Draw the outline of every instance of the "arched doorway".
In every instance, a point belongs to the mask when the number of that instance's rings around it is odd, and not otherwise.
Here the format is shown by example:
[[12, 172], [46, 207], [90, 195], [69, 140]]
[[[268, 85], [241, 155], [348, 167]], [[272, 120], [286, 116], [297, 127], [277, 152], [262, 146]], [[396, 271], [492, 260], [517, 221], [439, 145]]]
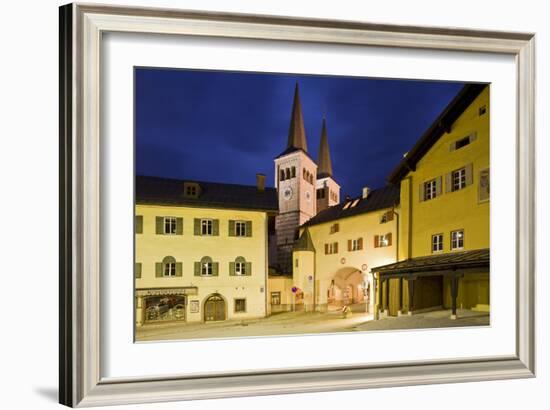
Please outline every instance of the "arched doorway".
[[345, 305], [347, 306], [364, 304], [366, 301], [363, 273], [359, 269], [351, 267], [346, 267], [338, 270], [331, 281], [327, 296], [329, 309], [338, 309]]
[[204, 321], [222, 321], [226, 319], [226, 304], [224, 299], [218, 294], [213, 294], [207, 298], [204, 304]]

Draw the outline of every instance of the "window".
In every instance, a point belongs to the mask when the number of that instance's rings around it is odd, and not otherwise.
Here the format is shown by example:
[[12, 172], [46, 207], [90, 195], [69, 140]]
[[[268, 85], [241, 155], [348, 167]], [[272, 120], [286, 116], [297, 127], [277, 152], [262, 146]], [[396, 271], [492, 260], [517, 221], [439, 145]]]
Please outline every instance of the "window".
[[374, 240], [374, 247], [376, 248], [383, 247], [387, 247], [392, 245], [392, 233], [388, 233], [384, 235], [375, 235]]
[[246, 222], [242, 221], [236, 221], [235, 224], [235, 235], [238, 236], [242, 237], [246, 236]]
[[464, 231], [462, 230], [451, 231], [451, 250], [456, 250], [465, 248], [464, 247]]
[[236, 261], [235, 264], [235, 274], [238, 275], [246, 275], [246, 263], [243, 261]]
[[184, 196], [190, 198], [196, 198], [199, 196], [200, 192], [200, 187], [198, 183], [192, 182], [184, 182]]
[[326, 194], [325, 193], [325, 189], [323, 188], [319, 188], [321, 189], [317, 189], [316, 193], [317, 195], [317, 199], [324, 199]]
[[287, 168], [285, 170], [285, 179], [290, 179], [290, 170], [291, 169]]
[[424, 185], [424, 200], [429, 200], [435, 198], [437, 194], [437, 187], [436, 180], [434, 179], [423, 183], [425, 184]]
[[141, 215], [136, 215], [135, 218], [135, 233], [138, 234], [142, 234], [143, 232], [143, 216]]
[[186, 188], [186, 195], [189, 196], [196, 196], [196, 186], [188, 185]]
[[162, 264], [162, 268], [163, 276], [166, 277], [175, 277], [176, 275], [176, 259], [170, 256], [168, 256], [163, 259]]
[[351, 204], [351, 201], [348, 202], [344, 205], [343, 210], [345, 210], [349, 208]]
[[380, 223], [386, 223], [393, 220], [394, 214], [394, 212], [392, 211], [388, 211], [383, 214], [382, 215], [380, 219]]
[[457, 191], [465, 187], [466, 185], [466, 170], [465, 168], [461, 168], [452, 172], [452, 192]]
[[135, 278], [141, 278], [142, 270], [142, 264], [140, 262], [136, 262], [135, 265]]
[[299, 259], [295, 259], [295, 267], [298, 268], [299, 266]]
[[455, 150], [457, 150], [465, 146], [469, 145], [471, 141], [469, 136], [466, 137], [461, 139], [455, 142]]
[[484, 105], [480, 107], [478, 111], [479, 115], [480, 116], [484, 115], [487, 111], [486, 105]]
[[177, 221], [175, 217], [165, 217], [164, 220], [164, 234], [176, 234]]
[[331, 225], [330, 230], [330, 234], [336, 233], [339, 232], [339, 223], [335, 223]]
[[355, 207], [357, 205], [359, 201], [359, 199], [356, 199], [352, 202], [351, 207], [351, 208]]
[[280, 305], [281, 303], [281, 292], [271, 292], [271, 305]]
[[434, 234], [436, 235], [432, 235], [432, 253], [444, 251], [443, 250], [443, 234]]
[[212, 235], [213, 231], [212, 225], [213, 227], [213, 221], [210, 219], [202, 219], [201, 222], [201, 234], [204, 235]]
[[295, 178], [296, 176], [296, 170], [295, 166], [292, 166], [291, 169], [291, 178]]
[[206, 276], [212, 276], [213, 274], [213, 264], [212, 259], [208, 257], [205, 257], [201, 259], [201, 275]]
[[285, 174], [284, 170], [280, 170], [280, 181], [286, 180], [285, 179]]
[[325, 254], [334, 254], [338, 253], [338, 242], [334, 242], [332, 243], [326, 243], [325, 246]]
[[485, 169], [480, 171], [479, 178], [479, 188], [478, 192], [479, 196], [479, 201], [481, 202], [488, 201], [490, 198], [490, 171], [489, 169]]
[[237, 313], [242, 312], [246, 312], [246, 299], [242, 298], [243, 299], [235, 299], [235, 312]]
[[363, 248], [363, 239], [361, 238], [356, 238], [358, 239], [354, 239], [348, 240], [348, 251], [355, 251], [362, 250]]

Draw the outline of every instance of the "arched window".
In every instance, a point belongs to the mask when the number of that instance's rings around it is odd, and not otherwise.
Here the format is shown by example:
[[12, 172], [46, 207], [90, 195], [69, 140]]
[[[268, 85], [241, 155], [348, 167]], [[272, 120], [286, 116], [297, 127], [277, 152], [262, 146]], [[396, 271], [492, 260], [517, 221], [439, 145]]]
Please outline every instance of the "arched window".
[[280, 170], [280, 181], [281, 181], [285, 180], [285, 172], [282, 168], [282, 170]]
[[208, 276], [212, 276], [213, 274], [213, 262], [211, 257], [206, 256], [201, 259], [201, 275]]
[[170, 256], [166, 256], [162, 261], [162, 268], [163, 276], [166, 277], [171, 277], [176, 276], [176, 261], [174, 257]]
[[307, 178], [307, 172], [305, 168], [303, 170], [303, 179], [306, 180]]
[[290, 179], [290, 169], [288, 168], [286, 168], [285, 173], [286, 173], [285, 176], [286, 179]]
[[312, 184], [313, 184], [313, 174], [310, 174], [309, 182]]
[[297, 167], [293, 166], [291, 168], [291, 178], [295, 178], [296, 176], [296, 168]]
[[246, 271], [246, 261], [244, 257], [237, 257], [235, 260], [235, 274], [238, 275], [245, 275], [249, 273], [247, 272]]

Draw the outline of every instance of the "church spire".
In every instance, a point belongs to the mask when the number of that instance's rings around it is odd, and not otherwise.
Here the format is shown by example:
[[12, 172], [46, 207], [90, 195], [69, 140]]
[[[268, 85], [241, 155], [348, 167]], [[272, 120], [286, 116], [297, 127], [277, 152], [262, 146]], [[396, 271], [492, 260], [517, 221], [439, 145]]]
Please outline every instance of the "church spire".
[[300, 99], [299, 92], [298, 83], [296, 83], [294, 97], [290, 126], [288, 136], [287, 149], [293, 148], [297, 149], [301, 149], [307, 152], [307, 144], [302, 112]]
[[320, 177], [333, 176], [332, 164], [330, 154], [326, 125], [326, 120], [323, 116], [323, 119], [321, 137], [317, 163], [318, 165], [318, 171], [317, 169], [318, 178]]

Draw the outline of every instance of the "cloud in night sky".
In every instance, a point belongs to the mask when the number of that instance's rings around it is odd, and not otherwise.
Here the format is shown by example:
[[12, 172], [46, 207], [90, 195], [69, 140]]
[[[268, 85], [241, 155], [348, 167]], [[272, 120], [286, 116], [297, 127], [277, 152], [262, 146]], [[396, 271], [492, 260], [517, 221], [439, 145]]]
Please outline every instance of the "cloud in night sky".
[[335, 179], [342, 185], [342, 195], [358, 196], [363, 186], [374, 188], [383, 186], [390, 172], [458, 92], [464, 84], [455, 82], [370, 79], [354, 77], [318, 76], [137, 68], [135, 72], [136, 173], [143, 175], [253, 185], [258, 172], [266, 174], [269, 186], [274, 184], [274, 158], [286, 148], [286, 144], [295, 82], [299, 84], [309, 153], [313, 158], [317, 158], [322, 118], [326, 116]]

